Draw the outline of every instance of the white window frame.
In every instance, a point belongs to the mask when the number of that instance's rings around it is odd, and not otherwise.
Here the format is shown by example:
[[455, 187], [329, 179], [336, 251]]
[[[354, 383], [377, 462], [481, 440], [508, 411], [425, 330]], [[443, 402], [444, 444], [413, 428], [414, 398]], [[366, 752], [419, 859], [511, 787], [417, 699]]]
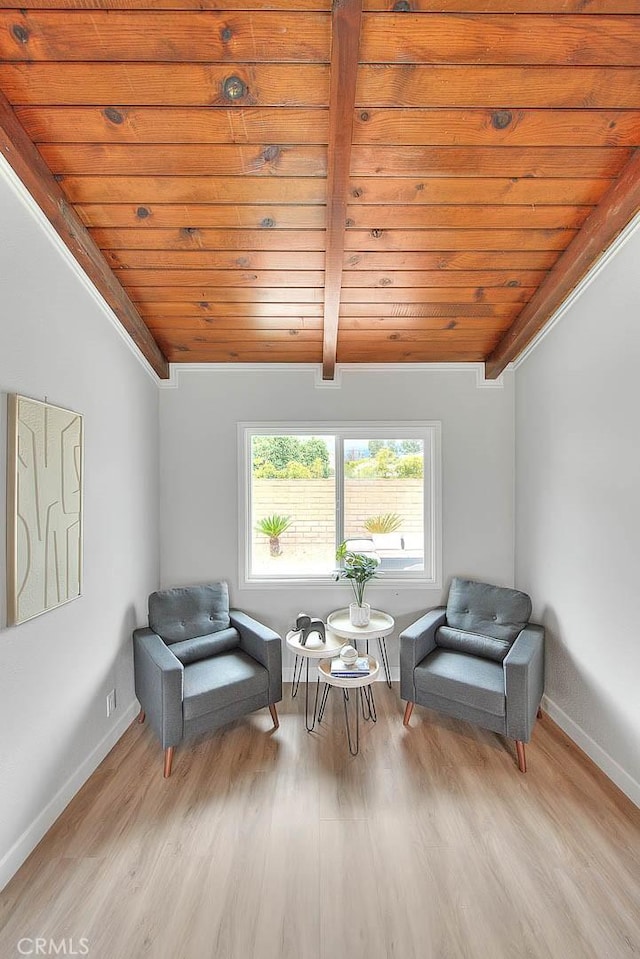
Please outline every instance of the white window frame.
[[[421, 439], [424, 444], [424, 570], [385, 571], [375, 582], [376, 588], [420, 587], [441, 588], [442, 538], [441, 421], [365, 422], [284, 422], [243, 422], [238, 424], [239, 516], [239, 581], [242, 588], [264, 588], [268, 586], [291, 587], [336, 587], [333, 573], [322, 574], [276, 575], [252, 574], [250, 569], [252, 528], [251, 523], [251, 495], [252, 491], [251, 456], [251, 438], [256, 435], [273, 435], [336, 436], [342, 439]], [[342, 534], [343, 516], [341, 506], [343, 475], [342, 453], [343, 445], [340, 441], [336, 449], [336, 507], [338, 536]]]

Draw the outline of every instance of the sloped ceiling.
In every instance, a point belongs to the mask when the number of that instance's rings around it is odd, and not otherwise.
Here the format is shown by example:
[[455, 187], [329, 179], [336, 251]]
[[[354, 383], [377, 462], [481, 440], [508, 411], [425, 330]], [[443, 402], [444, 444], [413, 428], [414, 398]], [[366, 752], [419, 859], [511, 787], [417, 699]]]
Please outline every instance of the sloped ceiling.
[[161, 377], [167, 375], [167, 362], [322, 362], [324, 376], [331, 379], [336, 363], [486, 361], [488, 376], [496, 376], [526, 345], [640, 206], [640, 10], [637, 0], [267, 0], [51, 0], [32, 4], [21, 1], [0, 6], [0, 148]]

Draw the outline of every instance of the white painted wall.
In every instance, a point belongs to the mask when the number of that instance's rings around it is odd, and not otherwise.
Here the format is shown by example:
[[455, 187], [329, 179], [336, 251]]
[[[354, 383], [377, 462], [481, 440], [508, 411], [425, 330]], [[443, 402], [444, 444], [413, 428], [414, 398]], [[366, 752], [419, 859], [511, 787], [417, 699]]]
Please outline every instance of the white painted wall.
[[[9, 183], [11, 177], [0, 164], [0, 504], [5, 502], [7, 392], [18, 392], [77, 410], [85, 415], [84, 582], [82, 598], [17, 627], [6, 628], [5, 549], [0, 565], [0, 887], [6, 882], [122, 732], [134, 713], [131, 643], [131, 629], [146, 618], [146, 598], [158, 582], [158, 389], [34, 214], [29, 212]], [[106, 693], [117, 689], [118, 707], [110, 719], [106, 718]], [[0, 510], [0, 539], [5, 539], [5, 505]]]
[[[441, 420], [443, 473], [443, 590], [386, 589], [376, 580], [368, 586], [367, 600], [395, 615], [399, 630], [446, 595], [450, 576], [457, 573], [511, 586], [514, 573], [513, 536], [513, 398], [511, 374], [506, 375], [504, 389], [477, 388], [474, 369], [457, 372], [344, 372], [341, 389], [315, 388], [313, 372], [239, 372], [225, 371], [179, 373], [179, 388], [161, 390], [161, 582], [166, 586], [226, 578], [230, 585], [232, 603], [252, 613], [284, 635], [301, 609], [321, 616], [349, 602], [350, 590], [345, 582], [317, 589], [295, 587], [239, 590], [238, 577], [238, 498], [237, 423], [245, 421], [366, 421]], [[392, 664], [398, 664], [398, 638], [390, 642]]]
[[535, 615], [547, 626], [547, 666], [546, 693], [550, 714], [635, 801], [640, 804], [640, 619], [638, 613], [640, 579], [640, 228], [606, 265], [572, 306], [516, 370], [516, 422], [517, 586], [532, 594]]

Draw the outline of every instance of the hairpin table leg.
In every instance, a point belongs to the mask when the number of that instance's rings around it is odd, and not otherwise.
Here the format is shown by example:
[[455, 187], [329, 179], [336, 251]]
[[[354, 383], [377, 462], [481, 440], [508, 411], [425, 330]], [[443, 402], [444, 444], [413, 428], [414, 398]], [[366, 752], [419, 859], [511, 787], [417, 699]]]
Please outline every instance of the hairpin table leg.
[[386, 645], [385, 637], [379, 637], [378, 641], [381, 659], [385, 676], [386, 683], [389, 688], [392, 688], [389, 660]]
[[329, 693], [332, 687], [329, 683], [324, 683], [324, 687], [321, 698], [320, 705], [318, 713], [318, 723], [322, 722], [328, 698]]
[[[367, 721], [377, 722], [377, 716], [376, 712], [372, 685], [368, 685], [360, 688], [360, 694], [362, 706], [363, 718]], [[365, 704], [366, 702], [367, 709], [365, 713]]]
[[306, 664], [305, 701], [305, 725], [308, 732], [312, 732], [316, 724], [318, 713], [318, 701], [320, 681], [318, 677], [316, 684], [314, 705], [312, 717], [310, 721], [309, 692], [309, 658], [305, 656]]
[[[293, 674], [292, 693], [291, 691], [292, 698], [296, 698], [298, 691], [302, 672], [303, 664], [302, 657], [296, 655], [294, 661]], [[296, 680], [296, 668], [298, 671]]]
[[350, 723], [349, 724], [347, 690], [343, 688], [343, 699], [345, 718], [345, 723], [349, 750], [350, 754], [354, 756], [358, 754], [359, 750], [359, 719], [358, 696], [354, 696], [355, 716], [355, 739], [353, 738]]

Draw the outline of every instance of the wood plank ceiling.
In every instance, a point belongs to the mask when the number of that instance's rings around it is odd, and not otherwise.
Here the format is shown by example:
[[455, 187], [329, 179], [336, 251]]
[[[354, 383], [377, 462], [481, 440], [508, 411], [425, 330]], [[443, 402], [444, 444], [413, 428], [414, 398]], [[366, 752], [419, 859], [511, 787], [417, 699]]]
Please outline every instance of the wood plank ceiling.
[[167, 362], [314, 362], [331, 378], [336, 363], [484, 361], [494, 377], [518, 354], [640, 206], [640, 0], [334, 0], [47, 0], [0, 2], [0, 147], [160, 375], [167, 375]]

